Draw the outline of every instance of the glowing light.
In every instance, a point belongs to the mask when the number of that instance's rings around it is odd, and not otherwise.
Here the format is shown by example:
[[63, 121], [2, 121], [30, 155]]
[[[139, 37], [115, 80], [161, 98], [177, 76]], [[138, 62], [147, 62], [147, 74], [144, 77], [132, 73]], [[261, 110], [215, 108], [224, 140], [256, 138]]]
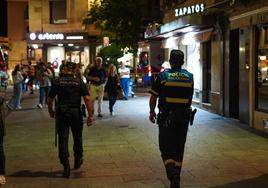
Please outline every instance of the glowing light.
[[259, 59], [263, 61], [267, 59], [266, 56], [259, 56]]

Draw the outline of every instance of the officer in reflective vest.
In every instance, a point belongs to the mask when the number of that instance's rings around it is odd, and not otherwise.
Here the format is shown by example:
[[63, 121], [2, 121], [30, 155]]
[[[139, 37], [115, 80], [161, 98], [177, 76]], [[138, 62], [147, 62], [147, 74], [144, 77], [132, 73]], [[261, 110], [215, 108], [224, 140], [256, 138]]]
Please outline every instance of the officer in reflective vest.
[[[60, 78], [54, 82], [50, 91], [48, 98], [48, 110], [49, 114], [52, 118], [56, 117], [58, 121], [58, 127], [57, 131], [59, 138], [59, 157], [60, 161], [64, 168], [63, 173], [63, 177], [69, 178], [70, 174], [69, 156], [68, 145], [69, 129], [71, 129], [73, 137], [74, 163], [74, 169], [79, 169], [83, 161], [82, 131], [83, 127], [83, 121], [82, 112], [80, 108], [81, 104], [81, 96], [83, 97], [88, 113], [87, 125], [91, 127], [93, 120], [92, 115], [92, 111], [91, 100], [86, 86], [84, 82], [80, 78], [75, 76], [75, 71], [76, 64], [71, 62], [67, 62], [66, 69], [62, 74]], [[56, 96], [57, 98], [56, 113], [53, 109], [53, 100]]]
[[[156, 121], [159, 127], [159, 146], [161, 154], [166, 170], [167, 176], [171, 183], [170, 188], [180, 188], [180, 176], [183, 159], [184, 149], [191, 112], [191, 106], [193, 91], [193, 74], [184, 69], [181, 68], [184, 62], [184, 55], [182, 51], [178, 50], [171, 50], [169, 62], [172, 68], [164, 70], [156, 79], [149, 92], [151, 93], [150, 102], [150, 114], [149, 118], [152, 123]], [[156, 117], [155, 109], [158, 98], [158, 106], [159, 112]]]

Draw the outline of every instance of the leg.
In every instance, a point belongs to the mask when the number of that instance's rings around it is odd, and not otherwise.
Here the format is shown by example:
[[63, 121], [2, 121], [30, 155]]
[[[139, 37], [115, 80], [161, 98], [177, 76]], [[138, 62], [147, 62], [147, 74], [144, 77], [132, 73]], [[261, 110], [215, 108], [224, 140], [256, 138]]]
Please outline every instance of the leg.
[[83, 149], [82, 138], [83, 122], [82, 115], [79, 109], [73, 109], [73, 113], [72, 111], [73, 117], [71, 123], [71, 128], [73, 137], [74, 145], [73, 143], [74, 159], [75, 157], [74, 165], [74, 169], [79, 169], [83, 161]]
[[129, 92], [130, 82], [130, 78], [126, 78], [125, 83], [125, 94], [127, 100], [128, 98]]
[[92, 107], [93, 111], [92, 114], [94, 114], [94, 104], [97, 97], [97, 86], [95, 86], [91, 84], [90, 87], [90, 94], [92, 103]]
[[39, 90], [39, 94], [40, 92], [39, 97], [39, 105], [40, 103], [43, 107], [45, 95], [45, 87], [40, 87]]
[[5, 156], [4, 152], [3, 139], [3, 135], [4, 134], [0, 133], [0, 175], [5, 175]]
[[102, 105], [104, 94], [104, 85], [100, 85], [98, 88], [98, 114], [101, 114], [102, 110]]

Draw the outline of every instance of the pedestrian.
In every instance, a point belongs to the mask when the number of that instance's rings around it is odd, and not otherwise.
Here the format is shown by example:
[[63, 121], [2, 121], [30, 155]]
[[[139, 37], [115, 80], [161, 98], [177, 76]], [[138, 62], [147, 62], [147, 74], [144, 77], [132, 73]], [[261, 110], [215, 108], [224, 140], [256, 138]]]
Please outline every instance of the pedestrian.
[[[156, 120], [159, 128], [159, 146], [162, 159], [166, 169], [167, 176], [171, 183], [170, 188], [180, 188], [180, 175], [182, 166], [184, 150], [191, 112], [190, 106], [191, 106], [193, 91], [193, 74], [184, 69], [181, 68], [184, 62], [184, 55], [182, 51], [178, 50], [171, 50], [169, 61], [172, 69], [167, 69], [161, 73], [156, 79], [149, 92], [151, 93], [150, 102], [150, 114], [149, 119], [154, 124]], [[157, 99], [159, 112], [156, 119], [155, 107], [156, 107]]]
[[20, 71], [21, 71], [21, 65], [19, 64], [17, 64], [12, 72], [13, 86], [13, 94], [12, 98], [8, 101], [7, 106], [9, 110], [17, 109], [17, 110], [22, 108], [21, 105], [22, 87], [23, 77]]
[[104, 90], [105, 84], [107, 80], [106, 72], [102, 66], [103, 61], [101, 57], [97, 57], [95, 63], [95, 64], [90, 70], [88, 75], [88, 79], [91, 83], [90, 88], [90, 93], [92, 101], [93, 113], [94, 115], [94, 103], [96, 99], [97, 97], [98, 99], [98, 117], [101, 118], [103, 117], [102, 112], [102, 105], [104, 94]]
[[[74, 169], [79, 169], [83, 162], [83, 149], [82, 140], [83, 120], [82, 113], [80, 109], [81, 103], [81, 96], [82, 96], [86, 106], [88, 114], [87, 123], [88, 126], [91, 126], [93, 121], [92, 115], [92, 111], [91, 100], [88, 91], [84, 82], [80, 78], [75, 76], [75, 63], [67, 62], [65, 71], [60, 78], [56, 80], [53, 84], [50, 92], [48, 98], [48, 111], [51, 118], [57, 118], [57, 131], [59, 138], [59, 155], [60, 162], [64, 168], [63, 173], [63, 177], [69, 178], [70, 174], [69, 154], [68, 147], [69, 129], [71, 129], [73, 138], [74, 164]], [[56, 111], [53, 110], [53, 102], [55, 97], [57, 97]]]
[[118, 80], [118, 76], [116, 72], [116, 68], [115, 65], [111, 64], [110, 63], [108, 70], [108, 78], [107, 82], [105, 86], [105, 91], [107, 92], [109, 101], [109, 107], [110, 115], [113, 116], [114, 114], [114, 109], [113, 109], [115, 102], [116, 104], [117, 94]]
[[36, 71], [34, 66], [33, 66], [31, 61], [28, 61], [28, 75], [29, 81], [28, 79], [27, 86], [28, 86], [30, 90], [30, 94], [33, 94], [34, 93], [33, 86], [35, 78], [35, 75]]
[[49, 93], [51, 86], [51, 82], [53, 77], [53, 73], [51, 71], [45, 64], [45, 63], [44, 64], [43, 62], [39, 63], [39, 67], [40, 66], [37, 72], [36, 76], [39, 81], [40, 86], [39, 89], [39, 104], [36, 106], [41, 109], [42, 109], [44, 105], [44, 102], [46, 105], [47, 101], [47, 97]]
[[130, 81], [130, 69], [126, 67], [124, 62], [121, 62], [120, 64], [120, 68], [118, 70], [120, 77], [120, 84], [123, 91], [124, 95], [123, 99], [126, 100], [128, 100], [129, 91]]
[[0, 97], [0, 186], [5, 184], [6, 183], [5, 172], [5, 156], [3, 142], [4, 141], [5, 129], [4, 120], [5, 116], [3, 107], [4, 99], [3, 97]]

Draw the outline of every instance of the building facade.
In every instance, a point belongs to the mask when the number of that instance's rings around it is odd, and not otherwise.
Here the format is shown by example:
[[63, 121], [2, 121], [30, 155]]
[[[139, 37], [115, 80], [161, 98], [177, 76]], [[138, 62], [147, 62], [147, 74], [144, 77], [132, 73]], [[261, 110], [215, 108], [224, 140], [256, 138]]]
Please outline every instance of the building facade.
[[77, 63], [81, 63], [85, 65], [93, 61], [95, 55], [96, 43], [96, 39], [100, 32], [91, 26], [86, 28], [82, 25], [82, 21], [90, 7], [91, 0], [79, 1], [81, 0], [20, 0], [22, 1], [8, 0], [9, 35], [11, 42], [11, 57], [9, 62], [13, 66], [19, 63], [25, 64], [30, 60], [34, 62], [34, 63], [39, 61], [50, 62], [56, 67], [60, 64], [62, 60], [70, 60]]
[[[268, 67], [267, 53], [268, 35], [268, 2], [263, 0], [250, 1], [240, 0], [221, 1], [215, 0], [183, 0], [179, 1], [163, 0], [161, 3], [164, 13], [163, 23], [148, 26], [145, 36], [146, 39], [141, 48], [147, 48], [150, 55], [150, 48], [157, 45], [160, 49], [159, 53], [163, 55], [162, 62], [168, 61], [169, 54], [172, 49], [179, 49], [185, 52], [185, 68], [194, 74], [194, 80], [195, 82], [193, 99], [196, 104], [213, 112], [236, 119], [250, 127], [268, 133], [268, 96], [267, 83], [268, 79], [267, 75]], [[157, 62], [152, 59], [155, 57], [150, 57], [152, 62]]]

